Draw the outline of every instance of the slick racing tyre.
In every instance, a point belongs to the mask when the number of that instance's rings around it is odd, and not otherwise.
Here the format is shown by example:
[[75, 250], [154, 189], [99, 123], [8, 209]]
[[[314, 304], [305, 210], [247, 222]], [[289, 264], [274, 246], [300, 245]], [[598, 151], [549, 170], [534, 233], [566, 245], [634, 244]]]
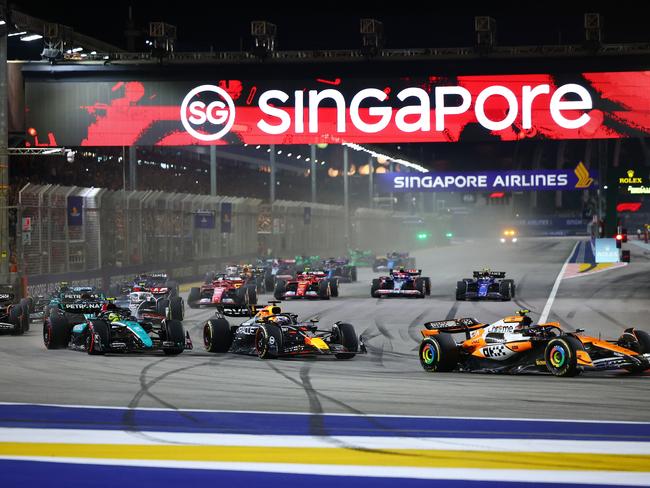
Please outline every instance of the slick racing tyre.
[[584, 350], [581, 342], [577, 339], [571, 336], [562, 336], [549, 341], [545, 349], [544, 356], [547, 368], [553, 375], [560, 377], [572, 377], [577, 375], [582, 371], [578, 368], [577, 361], [577, 350]]
[[331, 295], [333, 297], [338, 297], [339, 295], [339, 283], [338, 279], [334, 278], [329, 280]]
[[425, 338], [421, 343], [419, 349], [419, 355], [420, 363], [425, 371], [438, 372], [448, 372], [452, 371], [457, 367], [460, 356], [458, 348], [452, 336], [442, 333], [434, 337]]
[[206, 351], [214, 353], [223, 353], [228, 352], [232, 344], [233, 336], [228, 320], [221, 318], [210, 319], [204, 324], [203, 331], [203, 340]]
[[250, 289], [246, 286], [242, 286], [236, 290], [236, 300], [238, 305], [243, 306], [247, 306], [251, 303], [250, 296]]
[[641, 354], [646, 354], [650, 353], [650, 334], [642, 330], [636, 330], [636, 328], [633, 332], [638, 342], [638, 352]]
[[176, 344], [172, 347], [167, 347], [163, 348], [164, 355], [177, 355], [183, 352], [185, 348], [185, 334], [182, 322], [178, 320], [169, 319], [164, 321], [165, 333], [165, 340], [173, 342]]
[[255, 305], [258, 303], [257, 294], [257, 290], [255, 285], [251, 285], [249, 286], [248, 287], [248, 296], [249, 300], [248, 304], [251, 305]]
[[200, 307], [198, 303], [201, 297], [201, 292], [199, 287], [192, 287], [190, 290], [188, 297], [188, 303], [189, 307], [194, 309]]
[[28, 297], [21, 299], [20, 304], [27, 307], [27, 309], [30, 314], [35, 312], [35, 308], [34, 301], [32, 297]]
[[30, 327], [30, 314], [33, 309], [33, 300], [30, 298], [22, 298], [19, 305], [23, 308], [22, 325], [23, 329], [23, 333], [29, 331]]
[[419, 298], [425, 298], [426, 294], [426, 283], [425, 279], [421, 278], [416, 278], [414, 285], [415, 289], [421, 293], [415, 297]]
[[278, 279], [275, 284], [275, 288], [273, 293], [276, 300], [280, 301], [284, 299], [284, 295], [286, 291], [286, 283], [284, 280]]
[[156, 310], [157, 314], [167, 317], [170, 300], [166, 298], [161, 298], [156, 301]]
[[168, 296], [171, 297], [175, 297], [179, 295], [179, 286], [177, 282], [173, 281], [170, 281], [165, 284], [169, 291]]
[[344, 346], [349, 352], [335, 354], [335, 358], [345, 360], [353, 358], [359, 350], [359, 342], [353, 325], [348, 323], [338, 323], [333, 326], [332, 330], [336, 342]]
[[[24, 304], [22, 308], [23, 308], [22, 323], [23, 333], [28, 332], [30, 329], [30, 319], [29, 306], [28, 304]], [[22, 304], [22, 299], [21, 302]]]
[[170, 319], [178, 321], [182, 321], [184, 318], [184, 302], [182, 298], [178, 296], [174, 296], [169, 299], [168, 312], [168, 319]]
[[509, 301], [513, 298], [513, 294], [512, 281], [510, 280], [503, 280], [499, 285], [499, 292], [501, 295], [503, 301]]
[[372, 280], [371, 291], [371, 297], [376, 298], [380, 297], [379, 296], [376, 292], [381, 288], [380, 279], [374, 279]]
[[511, 298], [515, 299], [515, 294], [516, 289], [514, 280], [508, 279], [503, 281], [510, 283], [511, 289]]
[[514, 280], [506, 279], [501, 282], [499, 286], [499, 291], [503, 297], [503, 300], [506, 301], [513, 299], [515, 296], [515, 287]]
[[9, 322], [15, 325], [11, 331], [11, 335], [22, 335], [25, 331], [25, 313], [24, 308], [20, 305], [13, 305], [10, 310], [9, 317]]
[[282, 350], [282, 332], [280, 328], [271, 324], [263, 324], [258, 327], [255, 336], [255, 346], [258, 357], [262, 359], [268, 359], [277, 358]]
[[70, 340], [71, 330], [71, 326], [65, 316], [59, 313], [52, 313], [49, 317], [45, 319], [43, 327], [43, 336], [45, 347], [48, 349], [55, 349], [67, 347]]
[[266, 292], [274, 292], [275, 280], [274, 276], [270, 271], [266, 271], [264, 275], [264, 286], [266, 290]]
[[425, 291], [427, 296], [430, 296], [431, 294], [431, 282], [430, 278], [426, 277], [428, 278], [423, 278], [425, 281]]
[[109, 334], [110, 335], [108, 323], [102, 320], [93, 320], [89, 326], [88, 325], [85, 343], [86, 351], [89, 355], [104, 355], [109, 348], [110, 340]]
[[[618, 345], [635, 351], [641, 354], [645, 354], [650, 353], [650, 334], [642, 330], [629, 329], [619, 338]], [[624, 368], [631, 373], [640, 373], [648, 369], [644, 366], [635, 366]], [[629, 338], [633, 341], [630, 343]]]
[[319, 298], [325, 300], [329, 300], [331, 296], [331, 289], [330, 284], [328, 280], [323, 280], [318, 283], [319, 287], [318, 294]]
[[458, 281], [456, 287], [456, 300], [465, 300], [465, 295], [467, 291], [467, 282], [463, 280], [464, 281]]

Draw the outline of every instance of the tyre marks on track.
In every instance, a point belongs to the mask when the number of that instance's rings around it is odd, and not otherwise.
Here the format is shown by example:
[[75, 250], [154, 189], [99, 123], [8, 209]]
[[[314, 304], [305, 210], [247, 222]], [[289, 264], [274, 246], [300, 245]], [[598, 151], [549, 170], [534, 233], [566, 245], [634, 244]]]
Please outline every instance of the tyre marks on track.
[[191, 413], [180, 411], [178, 407], [150, 391], [154, 385], [167, 378], [173, 375], [184, 372], [189, 370], [211, 365], [227, 360], [229, 356], [222, 357], [216, 357], [208, 361], [181, 367], [166, 371], [161, 373], [149, 380], [147, 378], [148, 373], [153, 367], [158, 367], [174, 358], [170, 357], [166, 357], [145, 366], [141, 369], [139, 376], [140, 389], [136, 393], [128, 404], [128, 408], [123, 417], [123, 423], [126, 431], [140, 438], [152, 440], [158, 440], [156, 437], [142, 431], [137, 428], [136, 413], [136, 409], [143, 397], [149, 397], [164, 407], [170, 409], [177, 411], [178, 414], [191, 421], [197, 421]]

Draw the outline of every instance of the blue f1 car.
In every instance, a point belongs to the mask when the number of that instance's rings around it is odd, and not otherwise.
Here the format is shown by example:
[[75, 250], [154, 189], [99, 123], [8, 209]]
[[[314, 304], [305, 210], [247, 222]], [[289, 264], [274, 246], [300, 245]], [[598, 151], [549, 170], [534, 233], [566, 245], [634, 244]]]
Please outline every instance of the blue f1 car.
[[514, 280], [509, 279], [505, 279], [506, 272], [495, 272], [488, 269], [480, 271], [474, 271], [472, 279], [467, 278], [457, 282], [456, 289], [456, 300], [499, 300], [508, 301], [515, 297], [515, 285]]
[[384, 276], [372, 280], [371, 289], [371, 297], [376, 298], [391, 296], [407, 296], [419, 298], [424, 298], [431, 293], [431, 283], [430, 278], [421, 276], [421, 270], [417, 269], [410, 269], [406, 270], [402, 269], [396, 270], [391, 269], [388, 276]]

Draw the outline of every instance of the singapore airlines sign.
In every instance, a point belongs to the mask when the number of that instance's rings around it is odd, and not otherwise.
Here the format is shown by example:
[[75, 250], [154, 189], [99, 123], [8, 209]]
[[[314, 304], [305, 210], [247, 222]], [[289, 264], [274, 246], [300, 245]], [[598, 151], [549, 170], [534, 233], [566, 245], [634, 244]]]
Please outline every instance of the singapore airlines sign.
[[555, 190], [581, 190], [597, 187], [596, 180], [597, 174], [581, 162], [573, 169], [549, 170], [486, 171], [471, 173], [443, 172], [421, 173], [389, 173], [376, 175], [380, 190], [387, 193], [392, 192], [441, 192], [506, 191]]

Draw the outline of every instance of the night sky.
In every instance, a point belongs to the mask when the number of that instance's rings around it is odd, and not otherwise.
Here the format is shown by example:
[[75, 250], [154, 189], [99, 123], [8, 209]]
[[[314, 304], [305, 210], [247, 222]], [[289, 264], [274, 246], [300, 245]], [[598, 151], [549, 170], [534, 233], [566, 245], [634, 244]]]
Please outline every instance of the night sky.
[[178, 50], [237, 50], [250, 48], [250, 20], [268, 20], [278, 25], [278, 50], [356, 48], [360, 46], [359, 19], [363, 17], [375, 18], [383, 22], [387, 48], [466, 46], [473, 44], [474, 30], [473, 15], [490, 15], [497, 19], [497, 40], [500, 45], [574, 43], [584, 40], [583, 12], [601, 12], [605, 18], [604, 41], [613, 42], [650, 41], [647, 15], [639, 11], [639, 2], [542, 2], [490, 2], [476, 8], [454, 9], [441, 7], [441, 2], [430, 2], [436, 9], [423, 7], [426, 3], [395, 4], [395, 9], [363, 8], [364, 3], [354, 3], [355, 8], [350, 8], [350, 2], [327, 2], [325, 8], [319, 10], [317, 2], [306, 2], [304, 8], [289, 8], [273, 1], [274, 8], [257, 8], [254, 2], [142, 2], [116, 0], [111, 2], [52, 2], [28, 1], [10, 2], [19, 10], [44, 19], [69, 25], [77, 31], [120, 46], [124, 45], [124, 32], [129, 4], [133, 6], [133, 14], [137, 27], [145, 29], [149, 21], [164, 21], [178, 26]]

